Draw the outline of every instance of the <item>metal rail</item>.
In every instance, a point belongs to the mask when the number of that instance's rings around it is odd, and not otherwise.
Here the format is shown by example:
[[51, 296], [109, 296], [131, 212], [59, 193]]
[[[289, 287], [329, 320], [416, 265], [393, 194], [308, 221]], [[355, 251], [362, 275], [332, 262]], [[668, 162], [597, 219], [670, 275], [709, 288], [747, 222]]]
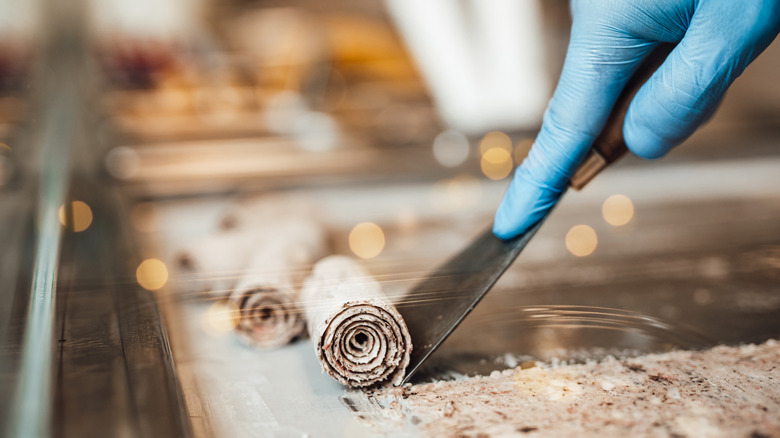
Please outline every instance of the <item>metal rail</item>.
[[10, 436], [41, 437], [49, 435], [51, 386], [52, 375], [53, 331], [55, 314], [57, 269], [63, 229], [59, 220], [59, 209], [65, 202], [68, 186], [70, 148], [74, 139], [78, 105], [77, 78], [73, 61], [63, 62], [59, 77], [52, 79], [48, 102], [44, 109], [43, 124], [38, 149], [39, 165], [35, 246], [31, 299], [25, 329], [20, 372], [13, 412], [10, 425]]

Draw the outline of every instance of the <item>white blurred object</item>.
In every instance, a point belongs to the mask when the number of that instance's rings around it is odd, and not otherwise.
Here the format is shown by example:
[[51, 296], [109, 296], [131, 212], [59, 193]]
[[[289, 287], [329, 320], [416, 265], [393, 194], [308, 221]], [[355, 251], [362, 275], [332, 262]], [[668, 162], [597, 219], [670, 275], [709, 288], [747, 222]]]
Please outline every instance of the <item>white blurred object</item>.
[[297, 120], [308, 112], [308, 107], [303, 97], [299, 93], [292, 91], [286, 90], [274, 94], [267, 100], [264, 116], [264, 120], [269, 129], [278, 134], [292, 134], [296, 132], [296, 124]]
[[153, 40], [174, 41], [185, 39], [196, 32], [203, 15], [204, 5], [204, 0], [88, 0], [90, 16], [95, 32], [102, 38], [114, 38], [118, 36]]
[[323, 152], [331, 150], [337, 146], [340, 139], [340, 133], [338, 125], [334, 118], [325, 113], [312, 111], [305, 114], [296, 121], [296, 130], [294, 138], [298, 146], [302, 149], [311, 152]]
[[540, 9], [537, 0], [428, 0], [421, 2], [413, 0], [385, 0], [389, 10], [426, 80], [442, 117], [451, 127], [473, 134], [497, 129], [508, 130], [532, 128], [538, 124], [551, 94], [551, 90], [544, 57]]
[[341, 138], [340, 131], [337, 121], [327, 113], [311, 111], [303, 98], [299, 93], [291, 91], [282, 91], [274, 95], [269, 99], [264, 115], [265, 121], [270, 131], [283, 135], [290, 135], [301, 149], [311, 152], [321, 152], [330, 150], [337, 146]]
[[248, 53], [255, 57], [265, 66], [287, 66], [297, 70], [320, 60], [325, 52], [327, 44], [321, 33], [320, 22], [303, 8], [289, 7], [261, 7], [243, 10], [241, 14], [233, 19], [230, 26], [226, 30], [231, 43], [240, 51]]
[[465, 135], [458, 131], [450, 129], [438, 134], [433, 143], [433, 154], [438, 163], [446, 167], [456, 167], [462, 164], [468, 157], [470, 149], [470, 145], [468, 140]]
[[10, 37], [24, 42], [32, 38], [39, 30], [41, 14], [40, 11], [40, 2], [32, 0], [0, 0], [0, 35], [4, 39]]

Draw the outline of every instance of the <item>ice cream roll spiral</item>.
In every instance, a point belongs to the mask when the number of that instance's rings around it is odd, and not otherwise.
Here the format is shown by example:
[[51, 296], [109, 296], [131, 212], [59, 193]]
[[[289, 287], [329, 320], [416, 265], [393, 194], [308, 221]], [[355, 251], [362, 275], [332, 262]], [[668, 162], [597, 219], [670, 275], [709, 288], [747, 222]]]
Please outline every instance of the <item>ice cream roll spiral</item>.
[[355, 387], [363, 387], [385, 382], [400, 384], [409, 363], [412, 346], [408, 330], [402, 318], [382, 289], [379, 283], [364, 270], [355, 259], [339, 255], [327, 257], [314, 266], [312, 274], [304, 283], [302, 298], [310, 335], [315, 346], [315, 351], [324, 371], [342, 384]]
[[305, 325], [300, 302], [300, 285], [314, 262], [325, 254], [327, 245], [325, 231], [316, 221], [305, 219], [292, 219], [277, 228], [278, 232], [275, 237], [257, 243], [258, 247], [251, 257], [244, 277], [239, 280], [229, 298], [236, 305], [238, 316], [235, 329], [240, 338], [249, 345], [266, 348], [278, 347], [286, 344], [303, 333]]

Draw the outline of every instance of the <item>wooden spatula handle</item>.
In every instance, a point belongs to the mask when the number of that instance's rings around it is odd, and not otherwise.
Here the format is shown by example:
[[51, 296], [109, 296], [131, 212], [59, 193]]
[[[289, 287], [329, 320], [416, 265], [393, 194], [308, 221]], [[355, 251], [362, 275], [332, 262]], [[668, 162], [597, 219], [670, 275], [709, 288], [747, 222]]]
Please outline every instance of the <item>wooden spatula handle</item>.
[[675, 45], [668, 43], [663, 43], [652, 51], [636, 71], [626, 85], [615, 104], [611, 113], [602, 131], [594, 142], [590, 151], [571, 179], [570, 184], [573, 188], [580, 190], [599, 173], [610, 164], [622, 157], [628, 151], [623, 134], [623, 125], [629, 105], [633, 98], [641, 87], [664, 61]]

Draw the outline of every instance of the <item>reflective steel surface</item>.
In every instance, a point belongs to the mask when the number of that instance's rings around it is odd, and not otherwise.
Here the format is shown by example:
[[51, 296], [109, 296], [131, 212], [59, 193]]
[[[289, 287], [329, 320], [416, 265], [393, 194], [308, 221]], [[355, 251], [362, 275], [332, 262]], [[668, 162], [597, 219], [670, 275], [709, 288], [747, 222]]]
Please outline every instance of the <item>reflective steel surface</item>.
[[[531, 359], [579, 361], [612, 355], [627, 356], [678, 349], [699, 349], [722, 343], [758, 342], [780, 336], [777, 251], [780, 233], [780, 195], [773, 189], [780, 183], [777, 157], [691, 163], [670, 162], [640, 167], [628, 163], [605, 173], [586, 191], [568, 194], [537, 235], [492, 290], [425, 365], [413, 381], [488, 373]], [[174, 275], [164, 293], [173, 347], [197, 435], [227, 436], [261, 430], [258, 435], [314, 433], [324, 427], [319, 418], [329, 417], [327, 434], [385, 433], [369, 427], [360, 419], [370, 408], [353, 405], [360, 401], [320, 372], [310, 341], [303, 339], [286, 348], [268, 351], [246, 348], [212, 314], [212, 303], [199, 294], [186, 294]], [[415, 305], [404, 294], [445, 260], [465, 246], [490, 223], [492, 211], [504, 189], [504, 183], [481, 182], [478, 196], [455, 211], [429, 200], [438, 193], [434, 185], [408, 184], [354, 187], [349, 185], [309, 188], [304, 194], [321, 208], [323, 220], [333, 235], [334, 251], [349, 254], [348, 234], [356, 223], [371, 221], [383, 228], [386, 244], [380, 255], [363, 262], [401, 307]], [[144, 205], [147, 216], [139, 231], [152, 253], [164, 258], [175, 247], [214, 228], [230, 200], [214, 196], [187, 200], [170, 200]], [[597, 245], [589, 255], [577, 257], [568, 249], [566, 235], [577, 225], [589, 225], [597, 236]], [[629, 221], [620, 227], [609, 224], [602, 203], [617, 192], [629, 198], [633, 207]], [[677, 186], [680, 178], [697, 182], [686, 187]], [[305, 406], [309, 421], [294, 406]], [[416, 434], [413, 425], [398, 434]], [[286, 195], [301, 196], [300, 188]], [[736, 175], [751, 175], [735, 182]]]

